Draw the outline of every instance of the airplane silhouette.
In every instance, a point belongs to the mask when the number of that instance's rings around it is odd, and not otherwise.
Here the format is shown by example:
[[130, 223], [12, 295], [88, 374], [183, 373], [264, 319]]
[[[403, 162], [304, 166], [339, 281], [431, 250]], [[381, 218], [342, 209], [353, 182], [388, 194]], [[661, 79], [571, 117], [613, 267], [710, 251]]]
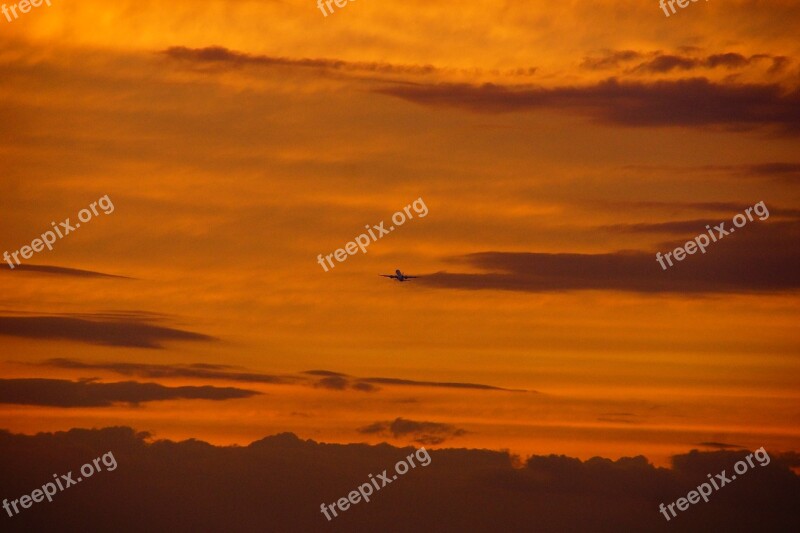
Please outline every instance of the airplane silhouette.
[[402, 273], [398, 268], [395, 272], [395, 275], [388, 275], [382, 274], [379, 276], [395, 279], [400, 282], [403, 282], [408, 280], [411, 279], [417, 278], [419, 276], [407, 276]]

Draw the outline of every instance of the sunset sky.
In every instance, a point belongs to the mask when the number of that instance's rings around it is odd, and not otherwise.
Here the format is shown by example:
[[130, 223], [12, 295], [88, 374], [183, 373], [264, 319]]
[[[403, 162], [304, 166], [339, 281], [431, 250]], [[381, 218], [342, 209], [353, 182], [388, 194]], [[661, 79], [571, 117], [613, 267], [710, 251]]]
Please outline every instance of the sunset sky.
[[[242, 444], [287, 431], [318, 442], [506, 450], [519, 456], [561, 454], [582, 459], [643, 455], [657, 467], [692, 449], [759, 448], [782, 453], [800, 450], [800, 251], [800, 11], [795, 0], [695, 2], [667, 18], [655, 0], [403, 2], [352, 1], [325, 18], [312, 0], [154, 1], [53, 0], [11, 22], [0, 17], [0, 253], [16, 251], [107, 194], [114, 206], [13, 269], [0, 262], [0, 427], [19, 434], [126, 425], [161, 439], [198, 439], [217, 445]], [[671, 250], [761, 201], [770, 212], [664, 271], [654, 256]], [[420, 198], [428, 210], [326, 272], [316, 261]], [[397, 270], [421, 277], [403, 284], [379, 276]]]

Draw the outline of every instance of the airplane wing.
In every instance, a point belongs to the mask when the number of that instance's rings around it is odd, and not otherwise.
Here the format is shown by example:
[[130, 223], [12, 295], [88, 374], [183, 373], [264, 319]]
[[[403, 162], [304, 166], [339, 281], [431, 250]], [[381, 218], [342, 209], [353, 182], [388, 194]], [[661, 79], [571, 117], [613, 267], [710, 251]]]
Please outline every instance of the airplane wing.
[[418, 276], [404, 276], [404, 278], [409, 279], [418, 278]]
[[389, 278], [393, 278], [395, 279], [398, 277], [395, 275], [380, 275], [380, 276]]

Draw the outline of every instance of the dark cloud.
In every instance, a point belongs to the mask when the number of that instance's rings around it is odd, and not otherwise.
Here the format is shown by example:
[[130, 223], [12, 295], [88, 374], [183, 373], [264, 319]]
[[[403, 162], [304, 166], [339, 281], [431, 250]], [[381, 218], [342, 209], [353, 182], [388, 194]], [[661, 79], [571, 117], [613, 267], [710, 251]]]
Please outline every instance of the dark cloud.
[[681, 56], [671, 55], [661, 55], [653, 59], [634, 68], [632, 72], [649, 72], [664, 73], [675, 69], [688, 70], [694, 68], [703, 63], [701, 60]]
[[430, 65], [419, 66], [415, 65], [396, 65], [387, 63], [369, 62], [357, 62], [320, 58], [311, 59], [307, 58], [292, 58], [261, 55], [253, 55], [235, 51], [223, 47], [215, 46], [203, 48], [191, 48], [176, 46], [162, 52], [172, 59], [199, 64], [215, 64], [219, 66], [232, 66], [236, 67], [245, 65], [278, 66], [298, 67], [338, 71], [357, 71], [394, 74], [429, 74], [440, 70]]
[[88, 363], [66, 358], [53, 358], [45, 361], [40, 365], [52, 367], [85, 370], [103, 370], [117, 373], [122, 375], [152, 378], [189, 378], [212, 379], [259, 383], [279, 384], [295, 382], [296, 380], [290, 377], [248, 372], [237, 371], [234, 367], [226, 365], [195, 364], [181, 365], [151, 364], [113, 362], [107, 363]]
[[[75, 277], [98, 278], [136, 279], [129, 277], [85, 270], [64, 267], [28, 264], [16, 265], [14, 269], [8, 268], [8, 272], [30, 272]], [[0, 269], [1, 272], [7, 269]]]
[[746, 165], [738, 168], [739, 171], [747, 174], [761, 176], [767, 176], [776, 178], [790, 182], [797, 182], [800, 178], [800, 163], [774, 162], [760, 164]]
[[768, 72], [773, 73], [781, 71], [789, 62], [788, 58], [781, 56], [774, 56], [767, 54], [757, 54], [747, 57], [739, 53], [729, 52], [713, 54], [706, 56], [698, 56], [700, 49], [692, 47], [681, 47], [682, 54], [663, 53], [659, 51], [644, 53], [631, 50], [615, 51], [607, 51], [597, 57], [586, 57], [580, 66], [585, 69], [594, 70], [607, 70], [619, 68], [622, 64], [647, 57], [648, 59], [628, 69], [627, 73], [665, 73], [675, 70], [712, 69], [719, 67], [730, 69], [737, 69], [756, 64], [762, 60], [767, 60], [771, 62]]
[[640, 64], [631, 70], [635, 72], [664, 73], [674, 70], [689, 70], [699, 68], [709, 68], [724, 67], [728, 69], [732, 69], [744, 67], [750, 64], [758, 58], [749, 58], [737, 53], [724, 53], [711, 55], [705, 58], [698, 58], [675, 55], [660, 55], [649, 61]]
[[414, 442], [424, 445], [438, 445], [450, 438], [462, 436], [468, 432], [452, 425], [440, 423], [423, 421], [415, 421], [401, 418], [397, 418], [393, 421], [377, 422], [358, 429], [359, 433], [385, 436], [391, 436], [398, 439], [409, 438]]
[[631, 50], [623, 50], [621, 51], [609, 51], [599, 57], [586, 57], [581, 64], [581, 68], [593, 70], [598, 70], [613, 69], [618, 68], [620, 64], [641, 58], [643, 54], [639, 52]]
[[615, 423], [634, 424], [638, 424], [639, 422], [622, 417], [599, 417], [595, 420], [606, 422]]
[[366, 392], [373, 392], [381, 389], [368, 383], [360, 382], [356, 382], [350, 386], [355, 390]]
[[306, 374], [318, 376], [334, 376], [347, 377], [347, 375], [340, 373], [326, 370], [312, 370], [303, 372]]
[[753, 58], [749, 59], [742, 55], [737, 53], [725, 53], [721, 54], [716, 54], [708, 56], [705, 61], [706, 66], [710, 68], [714, 68], [718, 66], [722, 66], [730, 69], [742, 67], [748, 65]]
[[137, 404], [141, 402], [186, 399], [224, 400], [251, 397], [259, 392], [227, 387], [223, 388], [210, 386], [192, 386], [170, 387], [154, 383], [144, 383], [131, 381], [111, 383], [98, 383], [91, 380], [71, 381], [67, 380], [34, 378], [32, 379], [0, 379], [0, 403], [10, 404], [67, 407], [108, 407], [118, 403]]
[[[487, 273], [433, 273], [420, 278], [420, 283], [441, 288], [508, 290], [530, 292], [574, 290], [613, 290], [652, 293], [736, 293], [793, 291], [800, 287], [800, 251], [796, 245], [800, 238], [800, 222], [768, 222], [756, 220], [709, 246], [704, 255], [698, 251], [664, 271], [655, 259], [655, 251], [622, 251], [602, 254], [489, 252], [470, 254], [457, 259]], [[683, 245], [687, 241], [671, 241], [660, 245], [658, 250], [663, 253]], [[705, 231], [705, 227], [698, 227], [695, 235]], [[723, 226], [729, 230], [732, 226], [730, 220]]]
[[373, 383], [389, 385], [446, 388], [469, 389], [506, 391], [511, 392], [529, 392], [521, 389], [509, 389], [487, 385], [469, 383], [447, 382], [439, 382], [419, 381], [391, 378], [373, 377], [371, 378], [360, 378], [359, 381], [367, 383]]
[[655, 171], [668, 172], [674, 174], [692, 174], [716, 172], [745, 177], [770, 178], [787, 183], [796, 183], [800, 177], [800, 163], [786, 162], [769, 162], [765, 163], [736, 165], [708, 165], [696, 166], [648, 165], [627, 165], [622, 168], [646, 172]]
[[[376, 531], [458, 533], [530, 532], [555, 533], [586, 531], [597, 533], [623, 532], [800, 531], [800, 480], [775, 452], [767, 467], [756, 466], [710, 495], [708, 503], [700, 501], [667, 523], [658, 505], [672, 503], [707, 480], [707, 473], [730, 472], [746, 451], [693, 452], [675, 457], [673, 468], [655, 468], [643, 456], [613, 460], [596, 457], [585, 461], [557, 455], [531, 457], [516, 466], [513, 456], [497, 451], [453, 449], [428, 450], [431, 460], [425, 467], [417, 455], [414, 468], [393, 480], [394, 465], [415, 451], [410, 447], [322, 444], [286, 433], [258, 440], [247, 446], [218, 447], [199, 441], [156, 441], [129, 428], [108, 428], [100, 430], [75, 430], [29, 436], [0, 432], [0, 492], [3, 498], [19, 498], [51, 479], [54, 473], [77, 472], [81, 465], [111, 450], [118, 466], [114, 471], [103, 471], [53, 497], [53, 503], [38, 503], [10, 519], [3, 510], [4, 531], [111, 531], [129, 533], [148, 531], [213, 531], [305, 533], [315, 531], [358, 533]], [[327, 522], [319, 506], [342, 498], [386, 469], [391, 484], [373, 492], [369, 502], [361, 501]]]
[[800, 453], [793, 451], [787, 452], [776, 454], [776, 458], [782, 463], [792, 468], [800, 468]]
[[134, 314], [124, 317], [99, 315], [61, 316], [12, 316], [0, 317], [0, 335], [30, 338], [41, 340], [61, 339], [100, 345], [146, 348], [161, 348], [164, 341], [210, 341], [215, 339], [206, 335], [153, 324], [152, 319], [145, 316]]
[[772, 74], [776, 74], [781, 72], [785, 70], [785, 69], [791, 61], [788, 57], [782, 56], [776, 56], [771, 58], [773, 63], [771, 67], [768, 72]]
[[[294, 58], [247, 54], [218, 46], [213, 46], [202, 48], [192, 48], [181, 46], [175, 46], [162, 51], [164, 55], [174, 60], [190, 64], [221, 68], [238, 68], [244, 66], [307, 68], [325, 72], [360, 74], [421, 75], [456, 73], [475, 75], [484, 72], [479, 69], [464, 69], [442, 68], [431, 65], [404, 65], [381, 62], [358, 62], [324, 58]], [[514, 76], [532, 76], [536, 73], [537, 67], [520, 67], [507, 70], [503, 72], [491, 71], [492, 74]]]
[[151, 378], [197, 378], [205, 380], [214, 379], [234, 381], [273, 384], [297, 384], [339, 391], [354, 390], [361, 392], [375, 392], [381, 390], [376, 384], [403, 386], [489, 390], [516, 392], [527, 392], [523, 390], [507, 389], [488, 385], [468, 383], [438, 382], [417, 381], [382, 377], [360, 378], [337, 372], [326, 370], [316, 370], [306, 371], [296, 375], [277, 375], [242, 371], [239, 367], [198, 363], [192, 364], [153, 364], [114, 362], [91, 363], [67, 358], [51, 358], [36, 365], [57, 368], [83, 370], [102, 370], [116, 373], [121, 375]]
[[703, 78], [646, 82], [622, 81], [612, 78], [593, 85], [549, 88], [530, 86], [508, 86], [492, 84], [474, 85], [463, 83], [416, 84], [412, 83], [383, 87], [375, 91], [422, 105], [453, 107], [481, 113], [504, 113], [538, 109], [553, 109], [581, 114], [604, 123], [635, 127], [648, 126], [719, 126], [741, 129], [769, 126], [778, 128], [782, 133], [793, 135], [800, 133], [800, 92], [796, 89], [788, 92], [777, 84], [730, 84], [713, 82]]
[[697, 445], [700, 446], [714, 448], [722, 450], [727, 449], [741, 449], [744, 447], [737, 445], [718, 442], [702, 442]]
[[637, 233], [663, 233], [678, 234], [682, 235], [687, 234], [696, 234], [707, 225], [714, 225], [719, 223], [716, 219], [696, 219], [692, 220], [684, 220], [667, 222], [655, 223], [619, 224], [615, 225], [603, 226], [603, 229], [611, 231], [619, 231]]
[[345, 378], [336, 376], [330, 376], [332, 377], [321, 378], [316, 384], [316, 386], [335, 390], [343, 390], [347, 389], [349, 385], [349, 381]]
[[[699, 211], [709, 213], [721, 214], [724, 218], [733, 213], [739, 212], [748, 205], [738, 202], [689, 202], [655, 201], [651, 200], [645, 201], [621, 201], [599, 200], [593, 200], [589, 201], [578, 201], [582, 207], [599, 206], [604, 209], [617, 209], [636, 210], [649, 212], [653, 209], [679, 211]], [[769, 206], [771, 215], [779, 209]], [[786, 210], [780, 209], [785, 214]], [[628, 168], [637, 168], [632, 166]]]
[[372, 385], [377, 384], [400, 386], [429, 387], [436, 388], [450, 388], [505, 391], [514, 392], [528, 392], [523, 390], [507, 389], [488, 385], [468, 383], [416, 381], [396, 378], [378, 377], [359, 378], [325, 370], [312, 370], [303, 373], [318, 376], [326, 376], [325, 378], [316, 382], [316, 386], [337, 390], [344, 390], [348, 388], [370, 392], [378, 389]]

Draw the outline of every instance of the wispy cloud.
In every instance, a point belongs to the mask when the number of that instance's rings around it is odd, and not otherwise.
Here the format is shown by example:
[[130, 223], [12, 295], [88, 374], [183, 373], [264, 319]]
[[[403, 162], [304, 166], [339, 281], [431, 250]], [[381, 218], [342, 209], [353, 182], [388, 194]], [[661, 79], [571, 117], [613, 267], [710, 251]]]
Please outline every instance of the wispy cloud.
[[154, 383], [145, 383], [132, 381], [109, 383], [99, 383], [88, 380], [74, 381], [55, 379], [29, 378], [31, 379], [0, 379], [0, 403], [26, 405], [66, 407], [108, 407], [118, 403], [138, 404], [142, 402], [187, 399], [224, 400], [250, 397], [261, 393], [254, 391], [228, 387], [200, 386], [190, 386], [170, 387]]
[[[665, 273], [655, 261], [654, 251], [620, 251], [600, 254], [558, 253], [482, 252], [456, 258], [487, 273], [433, 273], [420, 278], [420, 282], [432, 287], [468, 289], [486, 289], [534, 292], [573, 290], [613, 290], [649, 293], [671, 292], [680, 293], [736, 293], [785, 291], [800, 288], [800, 253], [795, 245], [800, 237], [800, 223], [796, 222], [751, 223], [739, 232], [718, 242], [703, 255], [699, 254], [688, 258]], [[660, 244], [662, 251], [668, 251], [685, 243], [679, 240]], [[696, 234], [705, 232], [705, 227], [697, 227]]]
[[484, 384], [449, 382], [417, 381], [397, 378], [381, 377], [372, 377], [362, 378], [327, 370], [312, 370], [293, 375], [278, 375], [247, 371], [238, 367], [226, 365], [211, 365], [202, 363], [186, 364], [153, 364], [118, 362], [87, 362], [66, 358], [50, 358], [36, 365], [44, 367], [80, 370], [102, 370], [122, 375], [152, 378], [196, 378], [283, 385], [294, 384], [338, 391], [353, 390], [361, 392], [375, 392], [381, 389], [375, 385], [423, 387], [453, 389], [469, 389], [489, 391], [526, 392], [522, 390], [508, 389]]
[[280, 384], [295, 382], [291, 377], [240, 371], [234, 367], [226, 365], [214, 365], [198, 363], [183, 365], [150, 364], [117, 362], [103, 363], [89, 363], [67, 358], [53, 358], [45, 361], [39, 365], [57, 368], [88, 370], [103, 370], [113, 372], [121, 375], [154, 378], [189, 378], [212, 379], [257, 383]]
[[523, 390], [509, 389], [483, 384], [451, 382], [420, 381], [385, 377], [368, 377], [364, 378], [348, 376], [343, 374], [322, 370], [306, 371], [305, 374], [328, 376], [317, 382], [317, 386], [338, 390], [344, 390], [348, 388], [370, 392], [380, 390], [372, 385], [380, 385], [401, 386], [462, 389], [491, 390], [513, 392], [528, 392]]
[[398, 417], [393, 421], [376, 422], [367, 426], [357, 429], [362, 434], [373, 434], [398, 438], [411, 438], [413, 442], [426, 445], [437, 445], [443, 443], [447, 439], [464, 435], [466, 431], [449, 424], [424, 421], [415, 421]]
[[213, 341], [213, 337], [201, 334], [153, 324], [147, 316], [131, 314], [126, 317], [111, 317], [98, 315], [67, 316], [0, 316], [0, 335], [46, 340], [60, 339], [93, 344], [142, 348], [162, 348], [162, 343], [168, 341]]
[[56, 275], [75, 277], [98, 278], [136, 279], [131, 277], [109, 274], [100, 272], [64, 267], [42, 265], [24, 264], [15, 266], [14, 270], [10, 269], [0, 268], [0, 272], [27, 272]]
[[697, 444], [700, 446], [712, 448], [723, 450], [728, 449], [740, 449], [744, 447], [738, 445], [718, 442], [708, 441], [710, 442], [702, 442]]
[[[437, 67], [429, 64], [421, 65], [396, 64], [385, 62], [350, 61], [326, 58], [296, 58], [251, 54], [233, 50], [220, 46], [212, 46], [201, 48], [192, 48], [181, 46], [173, 46], [161, 52], [171, 59], [194, 65], [222, 68], [237, 68], [245, 66], [294, 67], [308, 69], [314, 69], [318, 71], [357, 74], [420, 75], [436, 74], [440, 75], [457, 73], [473, 75], [479, 75], [483, 72], [479, 69], [469, 70]], [[535, 67], [521, 67], [495, 73], [510, 76], [532, 76], [536, 71]]]
[[776, 56], [769, 54], [755, 54], [747, 56], [737, 52], [723, 52], [706, 55], [696, 55], [699, 50], [683, 48], [682, 53], [665, 53], [661, 51], [644, 52], [631, 50], [608, 50], [596, 55], [585, 57], [580, 67], [589, 70], [616, 70], [627, 64], [647, 58], [637, 64], [626, 69], [627, 73], [638, 74], [642, 73], [661, 74], [676, 70], [711, 69], [722, 67], [728, 69], [741, 69], [752, 65], [763, 66], [768, 73], [777, 73], [783, 70], [790, 62], [789, 58], [782, 56]]
[[506, 113], [540, 109], [560, 110], [587, 116], [599, 122], [631, 127], [653, 126], [722, 126], [727, 128], [750, 129], [761, 127], [774, 127], [785, 135], [797, 135], [800, 131], [800, 89], [788, 91], [778, 84], [742, 84], [720, 83], [699, 77], [680, 80], [663, 80], [651, 82], [623, 81], [611, 78], [593, 85], [549, 88], [526, 85], [509, 86], [489, 83], [478, 85], [463, 83], [407, 84], [378, 88], [377, 92], [419, 104], [436, 107], [452, 107], [479, 113]]

